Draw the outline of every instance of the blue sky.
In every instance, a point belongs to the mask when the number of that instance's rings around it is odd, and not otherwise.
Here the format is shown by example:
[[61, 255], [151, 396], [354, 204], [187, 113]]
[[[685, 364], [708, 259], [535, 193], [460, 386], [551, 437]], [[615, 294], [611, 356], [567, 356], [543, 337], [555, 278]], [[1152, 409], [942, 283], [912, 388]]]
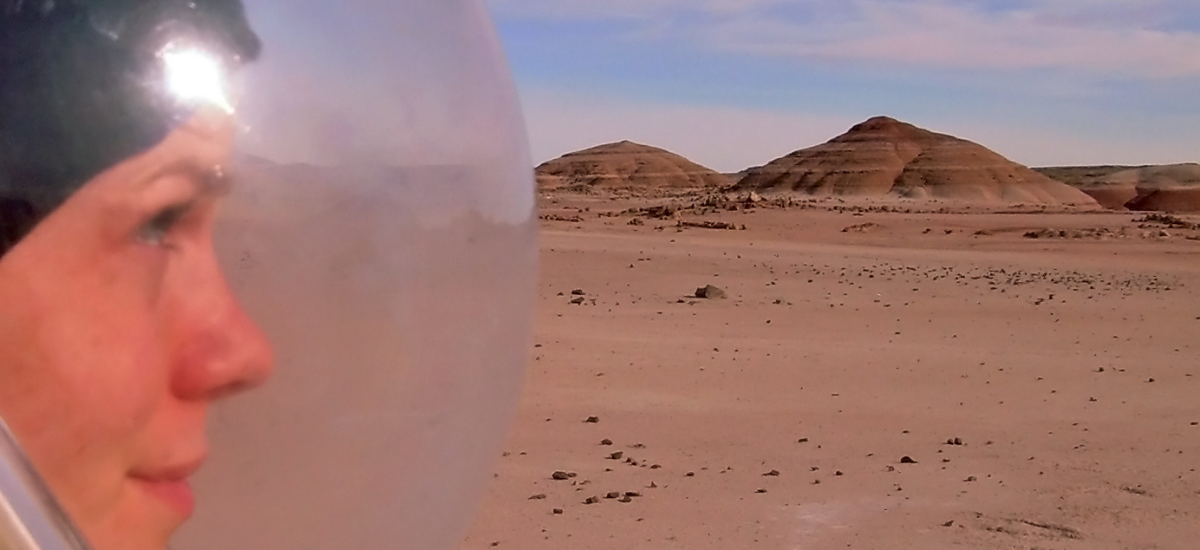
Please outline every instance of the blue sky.
[[719, 170], [734, 171], [825, 141], [870, 116], [883, 114], [980, 142], [1026, 165], [1200, 162], [1200, 1], [1187, 0], [488, 0], [514, 71], [530, 131], [534, 160], [540, 162], [572, 150], [624, 138], [664, 147]]

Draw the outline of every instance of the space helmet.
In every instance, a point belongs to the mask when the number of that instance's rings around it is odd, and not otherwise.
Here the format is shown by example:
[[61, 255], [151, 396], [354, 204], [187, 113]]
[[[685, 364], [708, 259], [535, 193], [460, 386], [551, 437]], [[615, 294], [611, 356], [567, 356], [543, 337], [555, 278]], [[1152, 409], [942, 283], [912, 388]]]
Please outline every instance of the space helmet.
[[[534, 184], [522, 116], [499, 40], [482, 0], [313, 1], [281, 0], [0, 0], [0, 255], [0, 267], [75, 199], [128, 160], [157, 150], [200, 117], [220, 117], [231, 129], [229, 148], [201, 153], [203, 178], [223, 188], [211, 231], [211, 245], [230, 291], [272, 347], [275, 369], [266, 384], [214, 404], [207, 417], [208, 461], [190, 480], [196, 503], [194, 514], [170, 540], [172, 549], [450, 549], [463, 536], [483, 495], [515, 409], [530, 341], [537, 266]], [[86, 548], [89, 544], [24, 449], [20, 428], [0, 422], [0, 547], [26, 550]]]

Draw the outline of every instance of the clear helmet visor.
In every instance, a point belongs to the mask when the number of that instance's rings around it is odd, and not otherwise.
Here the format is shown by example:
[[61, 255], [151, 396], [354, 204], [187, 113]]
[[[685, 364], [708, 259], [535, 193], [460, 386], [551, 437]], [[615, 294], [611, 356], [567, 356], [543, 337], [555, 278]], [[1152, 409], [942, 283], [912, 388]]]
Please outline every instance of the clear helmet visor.
[[[537, 254], [531, 162], [513, 84], [482, 0], [340, 1], [244, 0], [244, 16], [256, 40], [253, 55], [213, 48], [170, 17], [146, 32], [166, 36], [150, 54], [156, 71], [129, 86], [165, 99], [144, 135], [173, 134], [189, 113], [208, 109], [234, 120], [231, 151], [217, 155], [212, 169], [226, 185], [211, 228], [211, 241], [223, 281], [270, 348], [275, 362], [269, 381], [207, 408], [207, 461], [190, 480], [196, 502], [190, 519], [171, 537], [171, 549], [452, 549], [465, 532], [488, 482], [514, 412], [530, 341]], [[88, 24], [121, 35], [140, 22], [96, 9]], [[80, 162], [79, 174], [91, 174], [111, 161]], [[127, 10], [147, 2], [98, 2]], [[199, 4], [219, 10], [233, 0], [210, 0]], [[19, 418], [8, 422], [22, 440]], [[176, 2], [185, 11], [198, 3]], [[97, 160], [117, 153], [99, 151]]]
[[[176, 549], [251, 548], [258, 550], [375, 548], [450, 549], [464, 533], [489, 478], [512, 415], [529, 344], [536, 257], [530, 166], [520, 114], [495, 35], [481, 0], [328, 3], [247, 1], [247, 16], [264, 44], [263, 56], [239, 75], [238, 116], [245, 129], [239, 138], [235, 182], [215, 229], [216, 247], [235, 293], [274, 346], [277, 366], [267, 385], [217, 406], [211, 422], [212, 457], [195, 480], [197, 513], [174, 540]], [[218, 86], [186, 76], [180, 91], [221, 104]], [[192, 61], [190, 76], [204, 76], [204, 63]]]

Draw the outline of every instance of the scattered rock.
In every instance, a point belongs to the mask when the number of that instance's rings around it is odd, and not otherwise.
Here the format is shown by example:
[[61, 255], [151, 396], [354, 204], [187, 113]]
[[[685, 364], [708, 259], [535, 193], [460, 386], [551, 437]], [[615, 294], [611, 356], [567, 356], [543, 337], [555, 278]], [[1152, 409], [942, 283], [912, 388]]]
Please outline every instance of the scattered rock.
[[963, 481], [968, 482], [973, 482], [977, 481], [977, 477], [975, 476], [969, 476]]
[[954, 523], [953, 519], [942, 524], [943, 527], [951, 527], [955, 524]]
[[570, 216], [564, 216], [556, 214], [539, 215], [539, 219], [547, 221], [558, 221], [576, 223], [582, 222], [582, 218], [578, 215]]
[[600, 502], [599, 498], [595, 496], [591, 496], [584, 500], [582, 504], [589, 505], [596, 504]]
[[841, 230], [842, 233], [847, 233], [851, 232], [864, 233], [869, 232], [879, 227], [879, 224], [869, 222], [867, 223], [857, 224], [846, 227]]
[[726, 292], [722, 289], [713, 285], [707, 285], [707, 286], [696, 289], [694, 296], [697, 298], [701, 298], [713, 300], [727, 298]]
[[961, 438], [956, 437], [954, 438], [948, 439], [946, 443], [948, 445], [959, 446], [963, 445], [963, 442]]
[[618, 501], [622, 503], [628, 503], [632, 502], [633, 499], [629, 496], [622, 496]]
[[598, 423], [600, 419], [599, 418], [598, 416], [590, 416], [585, 419], [584, 423]]
[[600, 445], [605, 446], [609, 446], [613, 445], [613, 441], [610, 439], [605, 438], [607, 439], [603, 439], [600, 443]]
[[608, 457], [609, 460], [619, 460], [624, 456], [623, 451], [618, 451], [611, 453]]
[[746, 226], [727, 222], [707, 221], [696, 222], [680, 220], [677, 223], [677, 227], [681, 227], [706, 229], [729, 230], [746, 230]]
[[606, 494], [605, 498], [608, 499], [616, 499], [622, 496], [620, 492], [610, 492]]
[[776, 477], [780, 476], [780, 472], [778, 470], [772, 469], [772, 470], [763, 474], [764, 477]]
[[547, 494], [537, 494], [530, 496], [528, 500], [543, 500], [547, 498]]
[[551, 476], [553, 480], [564, 481], [576, 477], [576, 474], [573, 472], [559, 471], [555, 471]]
[[762, 494], [767, 493], [767, 490], [762, 488], [760, 488], [756, 490], [756, 494]]
[[551, 511], [556, 515], [560, 515], [564, 513], [564, 510], [560, 508], [555, 508]]
[[576, 305], [582, 305], [585, 301], [586, 300], [582, 297], [578, 297], [571, 300], [569, 304]]
[[918, 463], [914, 459], [909, 456], [905, 456], [901, 458], [899, 462], [902, 464], [916, 464]]

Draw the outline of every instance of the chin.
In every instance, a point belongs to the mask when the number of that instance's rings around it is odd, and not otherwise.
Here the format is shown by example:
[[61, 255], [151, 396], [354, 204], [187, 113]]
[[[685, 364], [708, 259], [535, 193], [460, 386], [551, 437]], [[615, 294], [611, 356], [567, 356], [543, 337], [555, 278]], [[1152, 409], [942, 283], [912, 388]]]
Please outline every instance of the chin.
[[132, 487], [122, 500], [120, 509], [111, 520], [93, 525], [80, 525], [93, 550], [166, 550], [171, 537], [186, 520], [159, 499], [136, 487]]

